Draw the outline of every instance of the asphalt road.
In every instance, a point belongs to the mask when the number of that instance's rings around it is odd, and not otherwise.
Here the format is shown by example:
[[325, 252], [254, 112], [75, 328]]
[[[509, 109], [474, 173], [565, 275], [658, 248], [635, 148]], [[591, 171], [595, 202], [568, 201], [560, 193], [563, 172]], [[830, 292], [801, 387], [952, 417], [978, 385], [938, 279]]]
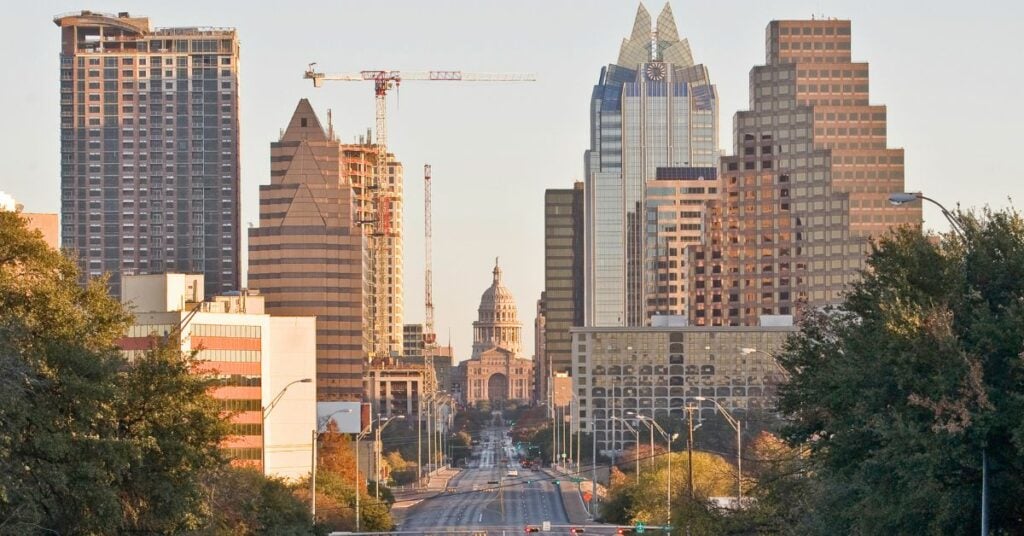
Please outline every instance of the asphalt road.
[[[527, 525], [541, 526], [545, 520], [554, 525], [567, 525], [568, 521], [557, 489], [543, 473], [522, 469], [514, 458], [514, 450], [501, 429], [490, 429], [483, 432], [478, 450], [479, 462], [462, 471], [449, 482], [449, 488], [454, 488], [453, 492], [440, 494], [413, 506], [398, 531], [436, 531], [440, 534], [449, 529], [478, 529], [490, 535], [522, 533]], [[567, 527], [554, 527], [547, 534], [570, 534]], [[508, 476], [511, 467], [520, 473], [513, 477]], [[488, 483], [496, 481], [501, 484]]]

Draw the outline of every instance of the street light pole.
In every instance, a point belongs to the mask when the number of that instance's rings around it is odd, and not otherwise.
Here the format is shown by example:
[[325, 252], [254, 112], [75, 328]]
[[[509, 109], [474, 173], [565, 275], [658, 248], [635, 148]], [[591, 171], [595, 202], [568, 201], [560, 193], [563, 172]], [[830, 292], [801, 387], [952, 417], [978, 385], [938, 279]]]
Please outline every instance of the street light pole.
[[297, 383], [310, 383], [314, 380], [310, 378], [304, 378], [290, 382], [285, 385], [277, 395], [273, 398], [269, 404], [261, 408], [261, 471], [267, 476], [266, 463], [266, 450], [267, 446], [266, 439], [266, 422], [267, 418], [290, 387]]
[[[889, 201], [892, 205], [897, 206], [919, 200], [930, 202], [938, 208], [949, 223], [954, 232], [965, 244], [969, 244], [966, 234], [964, 223], [939, 202], [918, 192], [900, 192], [890, 194]], [[989, 500], [987, 447], [983, 446], [981, 454], [982, 475], [981, 498], [981, 536], [988, 536], [989, 530]]]
[[370, 433], [374, 422], [370, 422], [370, 427], [361, 431], [356, 435], [355, 446], [355, 474], [356, 486], [355, 509], [355, 515], [356, 531], [359, 532], [361, 519], [360, 514], [360, 497], [363, 490], [362, 488], [359, 470], [359, 465], [360, 461], [359, 454], [359, 446], [360, 440]]
[[742, 496], [742, 447], [741, 422], [730, 413], [720, 404], [714, 399], [701, 396], [693, 399], [700, 401], [708, 400], [712, 402], [720, 411], [723, 416], [731, 426], [735, 429], [737, 436], [737, 509], [741, 508]]
[[381, 433], [391, 422], [405, 417], [403, 414], [391, 417], [378, 417], [375, 435], [376, 467], [375, 494], [375, 498], [379, 503], [379, 485], [381, 477], [382, 452]]
[[624, 426], [634, 433], [636, 437], [634, 461], [636, 468], [636, 473], [637, 485], [640, 481], [640, 469], [639, 444], [640, 439], [639, 436], [639, 430], [635, 428], [624, 419], [620, 417], [614, 416], [611, 419], [620, 421]]
[[[655, 419], [646, 416], [638, 415], [637, 418], [647, 424], [651, 432], [651, 451], [653, 456], [653, 435], [656, 428], [666, 441], [668, 455], [668, 465], [667, 470], [668, 472], [666, 490], [666, 524], [671, 523], [671, 493], [672, 471], [672, 442], [676, 435], [670, 435], [657, 423]], [[653, 468], [653, 457], [652, 459], [652, 470]]]

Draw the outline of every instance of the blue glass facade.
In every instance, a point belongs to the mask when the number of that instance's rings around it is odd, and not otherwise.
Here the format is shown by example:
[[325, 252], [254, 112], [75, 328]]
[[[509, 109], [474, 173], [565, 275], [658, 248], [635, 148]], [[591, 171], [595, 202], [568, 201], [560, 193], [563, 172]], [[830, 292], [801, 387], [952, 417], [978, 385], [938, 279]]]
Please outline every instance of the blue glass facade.
[[650, 32], [650, 17], [641, 6], [630, 38], [623, 43], [618, 62], [603, 68], [591, 99], [591, 147], [585, 154], [586, 326], [641, 326], [647, 323], [644, 292], [644, 257], [650, 238], [646, 232], [644, 203], [646, 181], [657, 177], [659, 168], [718, 167], [717, 93], [703, 65], [693, 65], [687, 42], [679, 39], [668, 7], [659, 17], [657, 32]]

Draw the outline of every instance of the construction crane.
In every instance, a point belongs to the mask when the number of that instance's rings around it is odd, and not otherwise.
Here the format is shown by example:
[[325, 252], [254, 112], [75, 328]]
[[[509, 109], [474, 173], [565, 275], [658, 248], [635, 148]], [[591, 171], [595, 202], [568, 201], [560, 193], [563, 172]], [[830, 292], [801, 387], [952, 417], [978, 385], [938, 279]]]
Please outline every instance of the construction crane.
[[385, 306], [380, 299], [388, 276], [383, 269], [385, 239], [394, 235], [390, 225], [390, 197], [383, 189], [380, 182], [387, 179], [388, 166], [386, 106], [386, 97], [389, 90], [399, 87], [406, 80], [448, 82], [531, 82], [536, 80], [534, 75], [526, 73], [470, 73], [454, 70], [443, 70], [408, 72], [393, 70], [366, 70], [354, 73], [326, 74], [316, 70], [316, 63], [309, 63], [303, 78], [312, 80], [314, 87], [320, 88], [325, 81], [374, 82], [377, 157], [374, 177], [366, 189], [370, 198], [368, 213], [361, 222], [369, 228], [367, 234], [371, 241], [370, 248], [372, 259], [370, 265], [375, 272], [370, 276], [372, 297], [370, 336], [371, 342], [370, 361], [387, 357], [387, 345], [394, 341], [384, 341], [383, 332]]
[[424, 228], [425, 236], [425, 320], [423, 339], [426, 347], [433, 349], [436, 342], [436, 336], [434, 322], [434, 308], [432, 298], [432, 217], [431, 194], [431, 168], [430, 164], [424, 164], [424, 214], [425, 224]]

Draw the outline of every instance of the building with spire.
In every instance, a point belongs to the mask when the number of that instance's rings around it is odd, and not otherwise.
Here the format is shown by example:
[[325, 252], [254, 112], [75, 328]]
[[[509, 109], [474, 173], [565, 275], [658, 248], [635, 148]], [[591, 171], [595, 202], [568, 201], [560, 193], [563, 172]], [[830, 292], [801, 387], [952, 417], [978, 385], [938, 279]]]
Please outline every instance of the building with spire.
[[271, 143], [271, 183], [260, 187], [260, 226], [249, 230], [249, 286], [261, 290], [268, 314], [294, 316], [315, 316], [317, 329], [316, 352], [317, 398], [322, 401], [359, 400], [363, 394], [363, 374], [367, 345], [364, 309], [364, 275], [365, 242], [354, 213], [354, 192], [343, 171], [341, 144], [325, 131], [307, 99], [301, 99], [279, 141]]
[[534, 364], [532, 360], [521, 358], [521, 324], [518, 319], [517, 307], [512, 293], [501, 281], [502, 272], [497, 259], [492, 274], [492, 285], [482, 293], [477, 321], [473, 322], [474, 339], [471, 359], [460, 362], [457, 381], [462, 387], [463, 403], [470, 404], [487, 401], [493, 409], [500, 407], [507, 401], [527, 402], [533, 399]]
[[[642, 326], [648, 323], [650, 297], [657, 294], [656, 262], [667, 262], [669, 236], [660, 236], [658, 222], [648, 221], [647, 196], [650, 183], [661, 180], [712, 180], [717, 178], [718, 154], [718, 113], [717, 90], [710, 80], [707, 68], [694, 62], [688, 42], [679, 36], [671, 9], [666, 3], [654, 25], [644, 5], [639, 6], [631, 34], [621, 44], [618, 60], [602, 69], [591, 98], [591, 144], [585, 155], [584, 276], [584, 323], [589, 326]], [[671, 237], [670, 223], [664, 229]]]

